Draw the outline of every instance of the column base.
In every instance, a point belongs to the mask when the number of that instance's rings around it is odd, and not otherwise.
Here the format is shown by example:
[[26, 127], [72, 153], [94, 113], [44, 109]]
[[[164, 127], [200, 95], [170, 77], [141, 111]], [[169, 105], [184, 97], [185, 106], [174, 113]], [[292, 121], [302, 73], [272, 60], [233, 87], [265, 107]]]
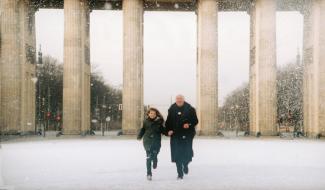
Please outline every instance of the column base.
[[277, 136], [279, 135], [278, 132], [270, 131], [262, 131], [264, 132], [256, 131], [258, 132], [254, 131], [250, 131], [252, 132], [249, 132], [250, 136], [260, 137], [261, 136]]
[[19, 135], [24, 136], [35, 135], [35, 131], [24, 131], [19, 133], [21, 134]]
[[137, 135], [138, 134], [138, 130], [134, 129], [122, 129], [122, 135]]
[[260, 134], [262, 136], [278, 136], [278, 132], [276, 131], [261, 131]]
[[199, 130], [201, 131], [197, 131], [197, 134], [200, 136], [217, 136], [217, 130]]
[[0, 135], [1, 134], [2, 135], [19, 135], [22, 133], [20, 131], [16, 130], [9, 130], [7, 131], [1, 131]]
[[254, 131], [250, 131], [249, 134], [250, 136], [259, 137], [261, 136], [261, 133], [259, 132]]
[[307, 131], [306, 136], [307, 137], [311, 139], [319, 139], [322, 135], [319, 133], [308, 133]]
[[63, 135], [80, 135], [83, 133], [79, 130], [63, 130]]

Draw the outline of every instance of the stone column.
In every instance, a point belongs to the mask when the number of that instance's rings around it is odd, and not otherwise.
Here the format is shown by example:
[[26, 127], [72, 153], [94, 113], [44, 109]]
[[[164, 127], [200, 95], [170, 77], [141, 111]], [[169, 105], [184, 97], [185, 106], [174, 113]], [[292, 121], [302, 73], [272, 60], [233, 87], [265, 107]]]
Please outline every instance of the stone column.
[[143, 0], [124, 0], [123, 3], [123, 97], [122, 126], [123, 134], [135, 134], [142, 125], [144, 107], [143, 106], [143, 11]]
[[35, 32], [35, 18], [34, 16], [35, 10], [29, 0], [22, 1], [12, 0], [4, 0], [0, 2], [1, 14], [1, 63], [0, 70], [4, 71], [1, 75], [0, 79], [1, 85], [0, 94], [1, 92], [0, 124], [3, 128], [2, 130], [6, 133], [22, 133], [34, 131], [35, 123], [35, 55], [36, 57], [35, 46], [36, 41]]
[[318, 86], [319, 90], [318, 92], [319, 94], [319, 101], [317, 105], [319, 106], [319, 132], [321, 136], [325, 136], [325, 53], [324, 55], [325, 49], [325, 0], [318, 0], [318, 4], [314, 7], [318, 7], [319, 12], [318, 15], [319, 19], [317, 19], [317, 23], [318, 27], [316, 27], [319, 31], [315, 34], [318, 34], [318, 38], [315, 43], [318, 42], [319, 47], [318, 51], [315, 51], [315, 60], [318, 61], [319, 67], [318, 66], [319, 76]]
[[216, 135], [218, 120], [217, 116], [218, 114], [218, 0], [199, 0], [197, 3], [197, 42], [198, 46], [197, 71], [197, 85], [198, 95], [197, 100], [198, 107], [199, 125], [198, 130], [200, 134], [205, 135]]
[[64, 3], [65, 27], [64, 46], [64, 65], [63, 88], [63, 130], [64, 134], [72, 134], [70, 135], [85, 133], [90, 129], [90, 112], [89, 107], [90, 89], [89, 46], [89, 15], [88, 0], [65, 0]]
[[304, 70], [303, 91], [303, 103], [304, 125], [304, 132], [308, 135], [312, 134], [311, 111], [312, 102], [311, 99], [311, 79], [310, 68], [312, 64], [312, 49], [313, 51], [312, 42], [312, 37], [311, 24], [312, 26], [311, 17], [311, 6], [312, 4], [310, 2], [306, 2], [303, 13], [304, 15], [304, 21], [303, 42], [303, 56]]
[[21, 74], [22, 79], [21, 86], [21, 125], [21, 132], [25, 133], [30, 132], [34, 132], [35, 128], [35, 112], [36, 110], [35, 105], [36, 95], [35, 91], [36, 73], [35, 67], [36, 61], [36, 45], [35, 22], [35, 12], [36, 10], [33, 6], [30, 0], [23, 1], [19, 1], [19, 25], [18, 23], [19, 31], [19, 44], [20, 52]]
[[304, 16], [304, 85], [304, 99], [303, 97], [304, 105], [304, 129], [306, 133], [309, 137], [317, 137], [320, 135], [325, 135], [325, 88], [324, 83], [325, 85], [325, 56], [323, 52], [325, 51], [325, 0], [313, 0], [305, 3]]
[[249, 120], [250, 126], [249, 131], [251, 135], [256, 135], [257, 131], [256, 110], [257, 103], [256, 105], [256, 71], [255, 56], [256, 48], [255, 39], [256, 35], [255, 30], [256, 13], [255, 8], [255, 0], [252, 0], [249, 12], [250, 16], [250, 54], [249, 75], [249, 98], [250, 96], [249, 103]]
[[[2, 51], [1, 52], [2, 43], [0, 39], [0, 134], [4, 130], [3, 126], [2, 111], [1, 112], [2, 108], [2, 102], [1, 104], [2, 98], [1, 99], [2, 93], [2, 81], [1, 83], [2, 79], [1, 75], [2, 73], [2, 65], [1, 67], [2, 63], [1, 53]], [[2, 34], [1, 30], [2, 24], [1, 25], [2, 21], [2, 15], [3, 7], [2, 9], [2, 4], [0, 1], [0, 38], [1, 40], [2, 38]]]
[[89, 5], [88, 0], [84, 0], [82, 11], [82, 16], [81, 14], [82, 20], [81, 26], [82, 28], [82, 48], [83, 63], [82, 70], [83, 68], [82, 75], [83, 73], [82, 82], [82, 94], [83, 92], [82, 99], [82, 123], [81, 130], [83, 133], [90, 130], [90, 119], [91, 121], [90, 114], [91, 116], [90, 109], [90, 103], [91, 105], [90, 98], [90, 77], [91, 75], [90, 58], [90, 13], [91, 11]]
[[19, 6], [17, 0], [0, 0], [1, 14], [1, 71], [6, 71], [1, 73], [1, 106], [0, 110], [1, 114], [1, 123], [3, 132], [8, 133], [16, 133], [20, 131], [21, 127], [21, 82], [22, 78], [21, 73], [20, 54], [19, 31], [19, 26], [18, 28], [19, 21], [18, 14]]
[[250, 76], [250, 111], [252, 111], [250, 117], [253, 121], [250, 121], [250, 128], [251, 134], [255, 135], [259, 133], [263, 135], [277, 135], [277, 130], [276, 121], [277, 111], [276, 104], [277, 100], [276, 95], [276, 0], [253, 0], [252, 15], [252, 34], [253, 36], [251, 40], [251, 53], [255, 54], [253, 58], [251, 55]]

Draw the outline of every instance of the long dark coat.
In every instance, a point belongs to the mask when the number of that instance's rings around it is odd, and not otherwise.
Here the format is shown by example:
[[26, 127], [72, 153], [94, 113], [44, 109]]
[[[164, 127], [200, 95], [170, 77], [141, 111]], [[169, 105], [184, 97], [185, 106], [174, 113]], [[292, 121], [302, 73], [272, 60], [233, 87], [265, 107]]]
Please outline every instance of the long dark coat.
[[[178, 161], [183, 162], [188, 162], [192, 161], [192, 157], [194, 156], [192, 145], [193, 143], [193, 139], [196, 133], [195, 127], [198, 123], [198, 120], [195, 109], [189, 104], [185, 102], [183, 106], [179, 108], [175, 103], [169, 108], [166, 123], [165, 122], [167, 132], [171, 130], [174, 132], [170, 139], [171, 153], [171, 159], [173, 163]], [[186, 123], [190, 124], [188, 129], [184, 129], [183, 126]]]
[[143, 144], [146, 151], [154, 150], [158, 152], [160, 151], [161, 145], [161, 135], [164, 134], [165, 134], [165, 129], [163, 125], [163, 121], [161, 118], [157, 117], [153, 120], [149, 118], [145, 119], [143, 123], [143, 127], [140, 130], [137, 138], [139, 139], [143, 138]]

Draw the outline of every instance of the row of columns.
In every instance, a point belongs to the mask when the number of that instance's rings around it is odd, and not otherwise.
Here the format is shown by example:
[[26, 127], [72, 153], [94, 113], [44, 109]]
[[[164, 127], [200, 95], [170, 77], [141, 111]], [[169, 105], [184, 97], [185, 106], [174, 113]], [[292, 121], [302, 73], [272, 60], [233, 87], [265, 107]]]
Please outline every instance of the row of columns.
[[[272, 0], [252, 0], [252, 4], [250, 12], [251, 19], [250, 60], [250, 132], [254, 135], [276, 135], [277, 131], [276, 120], [277, 122], [276, 74], [276, 9], [276, 1]], [[303, 42], [304, 62], [303, 93], [304, 131], [308, 136], [313, 138], [325, 135], [325, 55], [323, 52], [325, 51], [325, 0], [310, 0], [304, 2], [303, 15], [304, 13], [304, 29]]]
[[[123, 35], [123, 116], [122, 120], [123, 134], [135, 134], [142, 125], [144, 107], [143, 106], [143, 10], [143, 0], [130, 0], [123, 2], [123, 27], [124, 25]], [[200, 122], [199, 133], [206, 135], [212, 135], [216, 133], [218, 103], [217, 88], [218, 84], [217, 75], [218, 64], [217, 63], [218, 55], [217, 42], [218, 4], [216, 0], [199, 0], [197, 13], [198, 17], [198, 60], [197, 64], [198, 106], [198, 114]]]
[[[35, 85], [32, 80], [35, 75], [35, 11], [30, 4], [30, 0], [0, 0], [1, 15], [1, 50], [0, 95], [1, 105], [0, 124], [4, 131], [32, 131], [35, 124]], [[251, 18], [250, 61], [250, 134], [274, 135], [277, 133], [276, 120], [276, 26], [276, 0], [252, 0], [250, 12]], [[75, 134], [86, 133], [90, 128], [90, 69], [89, 18], [90, 10], [88, 0], [65, 0], [64, 5], [65, 22], [64, 42], [63, 130], [65, 134]], [[197, 92], [198, 114], [200, 122], [198, 130], [201, 135], [215, 135], [217, 131], [218, 89], [218, 0], [197, 0]], [[325, 55], [321, 53], [325, 50], [325, 0], [310, 0], [304, 15], [304, 61], [305, 65], [304, 80], [304, 121], [305, 131], [311, 136], [316, 136], [325, 133], [324, 123], [325, 119], [325, 86], [321, 84], [325, 83]], [[129, 0], [123, 2], [123, 116], [122, 125], [124, 134], [135, 134], [141, 126], [143, 117], [143, 15], [144, 11], [143, 0]]]

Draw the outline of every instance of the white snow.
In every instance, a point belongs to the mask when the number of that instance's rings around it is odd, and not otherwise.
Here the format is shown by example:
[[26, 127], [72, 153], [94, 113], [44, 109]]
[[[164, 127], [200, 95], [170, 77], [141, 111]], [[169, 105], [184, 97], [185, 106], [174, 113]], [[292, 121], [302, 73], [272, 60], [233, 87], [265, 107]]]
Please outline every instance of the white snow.
[[258, 139], [196, 139], [194, 143], [195, 158], [190, 165], [190, 174], [181, 181], [176, 181], [176, 166], [170, 162], [169, 140], [164, 139], [159, 157], [158, 169], [153, 172], [153, 181], [146, 181], [145, 157], [142, 142], [131, 139], [110, 139], [106, 137], [101, 138], [69, 139], [20, 142], [8, 142], [2, 145], [3, 177], [6, 185], [15, 187], [15, 189], [52, 189], [59, 190], [64, 189], [71, 190], [76, 189], [93, 190], [97, 189], [122, 190], [128, 189], [132, 190], [141, 189], [171, 189], [175, 190], [182, 189], [232, 189], [248, 190], [261, 189], [283, 190], [294, 189], [304, 189], [308, 190], [325, 189], [325, 141], [300, 140]]
[[3, 186], [2, 171], [2, 148], [0, 143], [0, 190], [2, 185]]

